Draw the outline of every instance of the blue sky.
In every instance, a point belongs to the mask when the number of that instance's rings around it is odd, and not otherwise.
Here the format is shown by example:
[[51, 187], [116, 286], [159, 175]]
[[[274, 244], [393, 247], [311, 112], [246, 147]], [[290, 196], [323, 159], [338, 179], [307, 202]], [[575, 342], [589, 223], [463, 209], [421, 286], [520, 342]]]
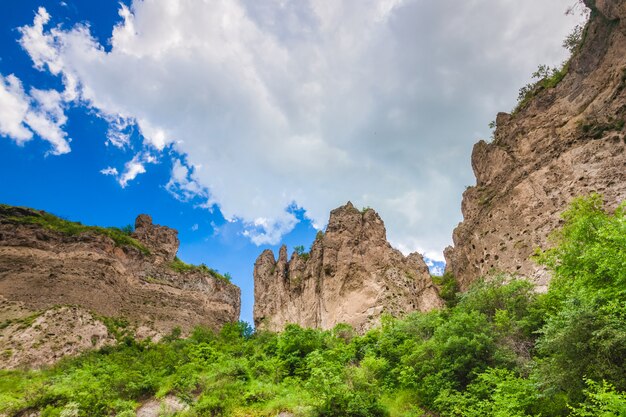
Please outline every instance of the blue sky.
[[[149, 175], [139, 177], [131, 187], [124, 188], [99, 171], [116, 161], [126, 161], [127, 153], [105, 143], [107, 125], [102, 119], [81, 108], [70, 108], [65, 129], [71, 139], [72, 152], [60, 156], [46, 155], [50, 147], [46, 141], [33, 140], [20, 147], [10, 140], [0, 140], [0, 175], [5, 179], [0, 189], [0, 201], [7, 204], [20, 205], [43, 209], [68, 219], [96, 225], [117, 226], [133, 224], [137, 213], [150, 213], [153, 217], [153, 222], [178, 229], [181, 243], [179, 255], [185, 262], [207, 264], [223, 273], [230, 272], [234, 283], [242, 288], [242, 319], [252, 323], [253, 288], [252, 273], [254, 261], [263, 249], [270, 248], [277, 252], [279, 245], [256, 245], [241, 235], [242, 225], [225, 221], [218, 209], [211, 211], [198, 207], [200, 200], [183, 202], [173, 197], [165, 188], [172, 169], [171, 159], [166, 158], [152, 167]], [[12, 4], [7, 13], [0, 15], [2, 31], [0, 39], [0, 74], [18, 74], [24, 84], [38, 88], [59, 88], [60, 80], [34, 69], [31, 60], [17, 42], [20, 35], [16, 28], [30, 23], [41, 1], [22, 1]], [[44, 2], [45, 6], [56, 22], [66, 25], [79, 21], [89, 21], [92, 33], [105, 44], [115, 23], [119, 21], [117, 2], [67, 1], [68, 6], [61, 6], [59, 2]], [[298, 245], [310, 245], [317, 232], [299, 212], [298, 216], [302, 221], [282, 240], [290, 249]]]
[[570, 1], [529, 0], [525, 2], [486, 0], [475, 2], [398, 0], [265, 2], [246, 0], [223, 2], [92, 1], [86, 0], [44, 1], [5, 1], [0, 14], [0, 148], [0, 202], [39, 208], [82, 223], [117, 226], [132, 224], [137, 213], [151, 213], [155, 222], [177, 228], [181, 242], [180, 257], [187, 262], [206, 264], [231, 275], [242, 290], [242, 319], [252, 321], [252, 264], [262, 249], [311, 244], [318, 228], [323, 228], [331, 209], [351, 200], [358, 206], [371, 206], [383, 215], [392, 244], [406, 253], [417, 250], [438, 261], [459, 220], [462, 189], [474, 182], [469, 161], [472, 143], [491, 134], [486, 126], [498, 111], [512, 109], [518, 91], [538, 64], [558, 64], [566, 57], [560, 42], [581, 18], [563, 16]]

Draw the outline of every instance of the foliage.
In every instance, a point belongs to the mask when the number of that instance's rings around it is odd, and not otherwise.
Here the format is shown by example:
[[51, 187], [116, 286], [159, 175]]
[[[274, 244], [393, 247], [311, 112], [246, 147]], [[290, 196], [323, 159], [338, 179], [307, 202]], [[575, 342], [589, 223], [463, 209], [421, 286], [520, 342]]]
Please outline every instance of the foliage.
[[518, 97], [518, 102], [514, 113], [525, 107], [541, 90], [554, 88], [560, 83], [567, 73], [569, 69], [569, 63], [564, 63], [561, 68], [551, 67], [544, 65], [539, 65], [537, 70], [532, 74], [532, 78], [538, 80], [534, 82], [526, 85], [519, 90]]
[[626, 207], [623, 203], [611, 216], [604, 209], [601, 195], [593, 195], [576, 199], [563, 215], [565, 225], [551, 236], [556, 246], [537, 255], [537, 259], [555, 272], [547, 298], [547, 319], [537, 346], [541, 356], [537, 364], [538, 372], [550, 390], [563, 392], [569, 401], [581, 401], [584, 385], [583, 376], [597, 381], [606, 380], [614, 384], [618, 390], [626, 390]]
[[103, 235], [112, 239], [117, 246], [130, 246], [137, 249], [146, 255], [150, 253], [148, 249], [137, 240], [131, 237], [127, 225], [125, 228], [90, 226], [83, 225], [79, 222], [74, 222], [62, 219], [49, 213], [32, 210], [28, 209], [28, 215], [14, 216], [8, 216], [3, 219], [11, 223], [24, 224], [33, 224], [41, 226], [47, 229], [68, 235], [76, 235], [89, 233]]
[[585, 122], [580, 125], [582, 132], [586, 137], [594, 139], [599, 139], [603, 137], [606, 132], [617, 131], [621, 131], [624, 127], [626, 123], [624, 120], [618, 119], [611, 119], [606, 122], [600, 122], [596, 120], [590, 121]]
[[622, 392], [616, 392], [614, 387], [605, 381], [601, 383], [597, 383], [589, 379], [585, 379], [587, 388], [584, 392], [586, 398], [585, 402], [576, 407], [570, 407], [571, 411], [570, 417], [595, 417], [599, 416], [606, 417], [619, 417], [626, 416], [626, 393]]
[[199, 265], [188, 264], [183, 261], [177, 257], [173, 260], [169, 265], [171, 269], [179, 273], [197, 272], [210, 275], [215, 278], [228, 282], [230, 282], [232, 278], [229, 273], [222, 275], [218, 271], [207, 266], [203, 263]]
[[299, 245], [294, 247], [294, 251], [296, 255], [305, 261], [309, 259], [310, 253], [305, 251], [305, 247], [303, 245]]
[[133, 225], [129, 224], [125, 226], [124, 225], [121, 229], [120, 227], [121, 232], [129, 236], [134, 232], [134, 228]]
[[484, 416], [503, 417], [520, 417], [536, 415], [540, 398], [539, 393], [532, 381], [520, 377], [507, 369], [489, 369], [479, 375], [473, 383], [469, 385], [464, 392], [448, 391], [444, 395], [440, 395], [437, 400], [438, 407], [448, 416], [455, 416], [480, 417]]
[[[537, 70], [531, 75], [536, 81], [526, 85], [519, 90], [517, 105], [513, 111], [515, 113], [522, 109], [542, 90], [556, 87], [563, 79], [567, 75], [572, 57], [580, 51], [585, 41], [587, 31], [587, 27], [582, 25], [577, 25], [573, 29], [566, 37], [562, 45], [566, 49], [570, 52], [570, 58], [558, 68], [545, 65], [540, 65]], [[582, 1], [580, 0], [567, 10], [566, 14], [577, 14], [580, 10], [580, 14], [588, 19], [590, 15], [589, 11]]]
[[[360, 336], [345, 323], [325, 332], [289, 324], [282, 333], [255, 332], [245, 323], [228, 324], [219, 332], [198, 328], [186, 339], [176, 330], [156, 344], [149, 341], [138, 342], [125, 335], [117, 345], [64, 360], [52, 368], [39, 371], [0, 371], [0, 413], [14, 415], [23, 410], [41, 410], [41, 416], [132, 416], [141, 401], [173, 394], [190, 405], [184, 416], [274, 416], [286, 410], [298, 416], [416, 417], [430, 415], [462, 417], [601, 416], [626, 416], [626, 225], [624, 205], [611, 214], [605, 211], [600, 196], [576, 199], [564, 216], [563, 227], [553, 234], [551, 248], [537, 254], [537, 260], [552, 270], [554, 277], [547, 294], [536, 294], [528, 281], [502, 276], [479, 281], [442, 310], [425, 313], [415, 312], [401, 319], [383, 315], [380, 326]], [[110, 319], [107, 325], [124, 335], [124, 321]]]
[[585, 28], [583, 25], [576, 25], [569, 34], [568, 34], [563, 42], [562, 46], [566, 49], [572, 54], [576, 53], [582, 44]]
[[457, 281], [453, 274], [449, 272], [445, 272], [442, 276], [432, 276], [433, 282], [438, 286], [439, 290], [439, 294], [441, 298], [445, 301], [448, 307], [453, 307], [457, 302], [457, 295], [459, 291], [459, 286]]

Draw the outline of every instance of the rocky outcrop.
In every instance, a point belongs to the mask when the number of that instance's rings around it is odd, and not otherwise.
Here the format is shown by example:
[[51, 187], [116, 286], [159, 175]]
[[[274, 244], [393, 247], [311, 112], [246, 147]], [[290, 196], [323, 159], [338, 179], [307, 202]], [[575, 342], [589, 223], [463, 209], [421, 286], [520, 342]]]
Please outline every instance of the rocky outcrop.
[[[197, 267], [184, 264], [175, 258], [178, 247], [177, 231], [153, 224], [149, 215], [139, 215], [135, 231], [129, 236], [119, 230], [84, 226], [57, 218], [47, 213], [18, 207], [0, 206], [0, 325], [0, 347], [4, 347], [5, 354], [0, 357], [0, 367], [17, 366], [28, 363], [29, 342], [45, 349], [46, 344], [39, 340], [41, 328], [53, 329], [44, 334], [58, 339], [56, 345], [69, 347], [66, 353], [72, 354], [86, 347], [98, 347], [111, 339], [100, 319], [106, 317], [123, 318], [136, 336], [157, 339], [178, 326], [186, 333], [198, 324], [218, 330], [223, 324], [238, 321], [240, 309], [240, 289], [205, 266]], [[42, 351], [40, 356], [45, 363], [55, 362], [58, 352], [51, 356]], [[46, 322], [35, 325], [27, 320], [34, 315]], [[80, 341], [72, 335], [64, 335], [64, 330], [74, 332], [80, 331]], [[57, 306], [72, 306], [70, 310], [49, 311]], [[59, 319], [64, 316], [67, 322], [64, 326]]]
[[463, 194], [462, 208], [464, 220], [455, 230], [453, 236], [454, 246], [446, 249], [445, 254], [448, 270], [456, 276], [463, 289], [478, 277], [496, 270], [531, 277], [541, 289], [546, 287], [550, 277], [529, 258], [537, 247], [546, 247], [548, 234], [559, 225], [561, 213], [574, 197], [594, 192], [601, 193], [611, 208], [626, 199], [626, 26], [626, 0], [585, 0], [592, 11], [581, 46], [570, 62], [567, 74], [555, 88], [536, 88], [532, 99], [512, 115], [499, 113], [493, 143], [481, 141], [474, 146], [472, 164], [477, 184]]
[[0, 331], [0, 350], [2, 357], [0, 364], [2, 368], [14, 368], [26, 366], [36, 368], [53, 363], [65, 356], [71, 356], [88, 349], [98, 349], [104, 346], [116, 344], [116, 340], [104, 323], [89, 312], [77, 307], [55, 307], [40, 314], [36, 313], [7, 323], [7, 327]]
[[168, 263], [174, 261], [179, 247], [179, 241], [177, 236], [178, 232], [175, 230], [165, 226], [153, 225], [151, 216], [145, 214], [141, 214], [136, 218], [135, 225], [135, 229], [132, 236], [144, 244], [150, 251], [154, 255], [155, 259], [158, 263]]
[[415, 253], [406, 257], [387, 242], [384, 224], [378, 214], [372, 209], [360, 211], [349, 203], [332, 211], [325, 233], [319, 232], [309, 253], [294, 252], [288, 261], [286, 246], [281, 247], [277, 261], [271, 249], [264, 251], [257, 259], [254, 269], [255, 296], [254, 319], [257, 328], [274, 331], [281, 331], [287, 323], [295, 323], [305, 327], [328, 329], [339, 323], [348, 323], [359, 331], [363, 331], [378, 323], [383, 312], [398, 316], [417, 310], [425, 311], [441, 306], [442, 302], [428, 272], [428, 268], [419, 254]]

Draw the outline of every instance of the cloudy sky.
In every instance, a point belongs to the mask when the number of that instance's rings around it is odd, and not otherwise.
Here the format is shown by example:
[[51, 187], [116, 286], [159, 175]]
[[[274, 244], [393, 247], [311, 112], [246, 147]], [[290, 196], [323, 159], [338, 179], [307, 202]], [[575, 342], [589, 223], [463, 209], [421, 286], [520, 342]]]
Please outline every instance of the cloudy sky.
[[358, 207], [374, 207], [385, 220], [391, 243], [405, 252], [420, 251], [433, 260], [443, 260], [442, 249], [451, 243], [452, 228], [461, 220], [460, 201], [465, 186], [474, 184], [469, 158], [474, 141], [491, 136], [488, 124], [498, 112], [513, 109], [518, 91], [539, 64], [559, 65], [567, 56], [561, 42], [581, 18], [563, 14], [575, 0], [294, 0], [50, 1], [4, 1], [0, 15], [0, 169], [4, 179], [0, 194], [2, 202], [34, 206], [90, 223], [118, 225], [130, 223], [139, 210], [151, 212], [157, 222], [181, 229], [181, 258], [229, 269], [244, 292], [244, 319], [251, 318], [252, 264], [258, 252], [281, 243], [309, 245], [316, 230], [325, 226], [329, 210], [350, 200]]

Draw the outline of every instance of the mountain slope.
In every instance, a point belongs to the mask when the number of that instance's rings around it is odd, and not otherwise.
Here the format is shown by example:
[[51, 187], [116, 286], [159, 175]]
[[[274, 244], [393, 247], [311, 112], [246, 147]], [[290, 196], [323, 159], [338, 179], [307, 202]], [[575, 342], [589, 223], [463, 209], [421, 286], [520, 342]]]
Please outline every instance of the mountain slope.
[[480, 276], [497, 270], [530, 277], [544, 290], [550, 278], [548, 273], [529, 259], [536, 248], [547, 246], [547, 236], [561, 221], [559, 215], [573, 197], [594, 192], [602, 193], [611, 209], [626, 198], [626, 30], [626, 2], [622, 0], [586, 0], [592, 11], [581, 45], [565, 69], [568, 73], [558, 82], [562, 74], [538, 83], [514, 114], [499, 113], [493, 142], [480, 141], [473, 147], [472, 164], [476, 178], [476, 186], [470, 188], [463, 194], [462, 208], [464, 219], [453, 232], [454, 247], [446, 248], [447, 270], [455, 275], [463, 289]]
[[[152, 224], [150, 216], [140, 215], [137, 219], [134, 232], [129, 235], [117, 229], [85, 226], [63, 220], [44, 212], [11, 206], [0, 206], [0, 295], [0, 321], [3, 325], [0, 347], [13, 353], [0, 357], [0, 366], [8, 364], [17, 366], [30, 356], [31, 342], [43, 347], [46, 334], [40, 341], [37, 331], [31, 326], [59, 327], [58, 319], [63, 318], [67, 323], [50, 334], [61, 338], [55, 342], [60, 345], [70, 343], [80, 347], [100, 347], [102, 341], [114, 339], [112, 334], [103, 331], [103, 317], [116, 317], [134, 336], [158, 338], [179, 326], [185, 333], [198, 324], [219, 329], [223, 324], [238, 321], [240, 306], [240, 290], [217, 273], [204, 266], [196, 267], [185, 264], [176, 258], [179, 243], [176, 230]], [[81, 340], [72, 342], [75, 329], [89, 323], [93, 324]], [[73, 306], [64, 313], [41, 313], [59, 306]], [[63, 355], [47, 355], [41, 352], [41, 364], [58, 358]], [[33, 332], [22, 344], [14, 343], [24, 331]], [[37, 316], [37, 324], [27, 318]], [[94, 339], [85, 346], [84, 339]]]

